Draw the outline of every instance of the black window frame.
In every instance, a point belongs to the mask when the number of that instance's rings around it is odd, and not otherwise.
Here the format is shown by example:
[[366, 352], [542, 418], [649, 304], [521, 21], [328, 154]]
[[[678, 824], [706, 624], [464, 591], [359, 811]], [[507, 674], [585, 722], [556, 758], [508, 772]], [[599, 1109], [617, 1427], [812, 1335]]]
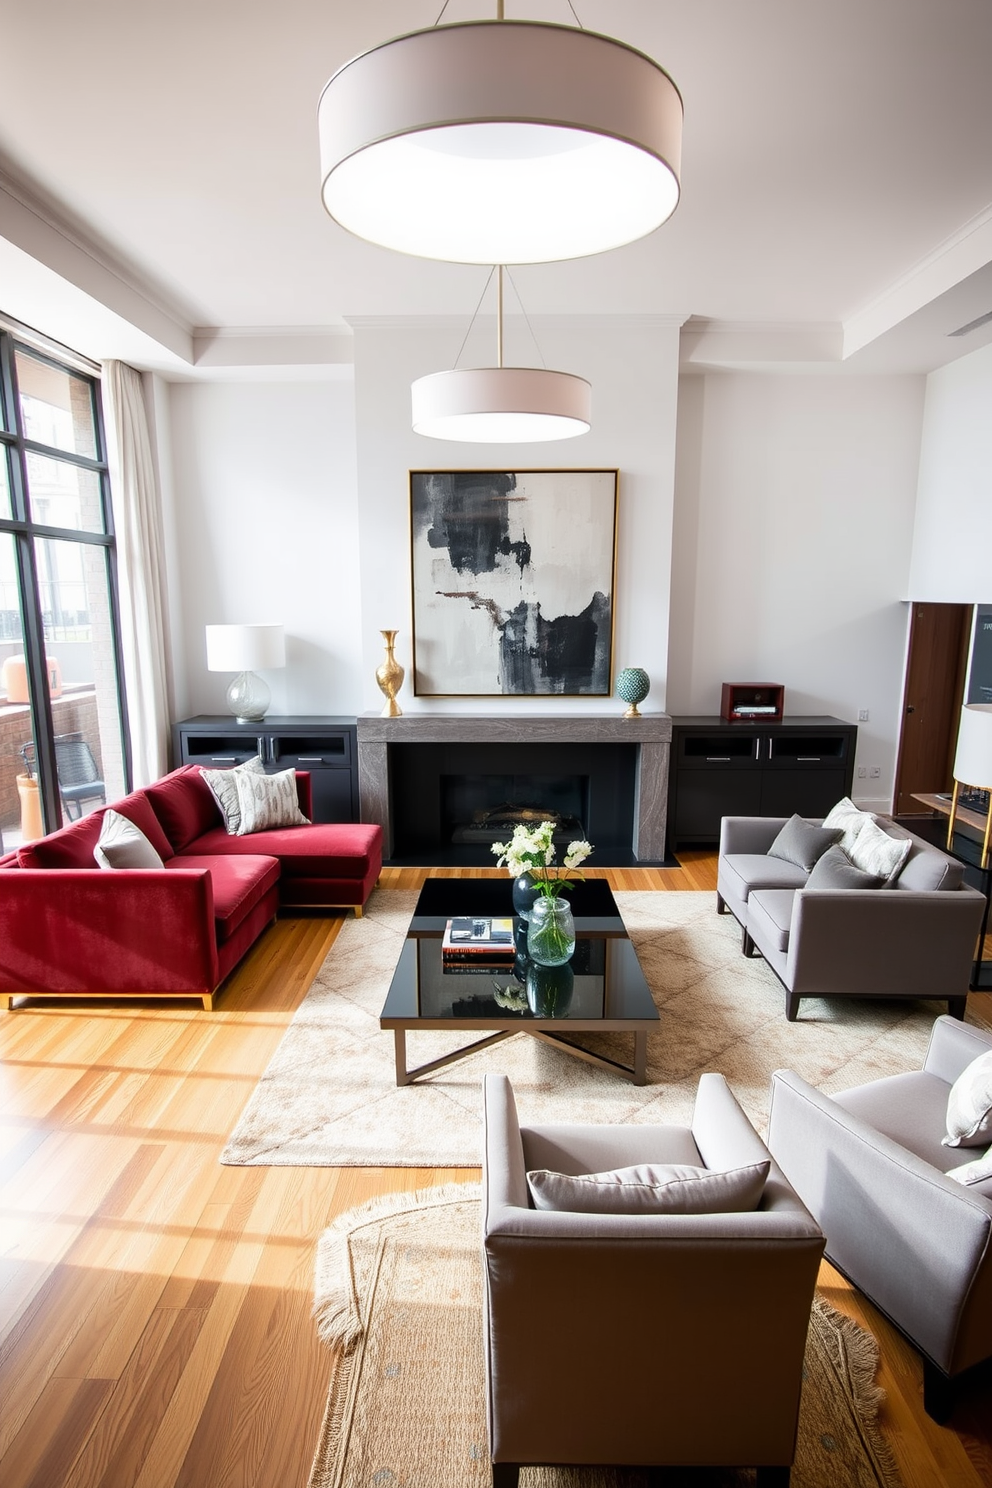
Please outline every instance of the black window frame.
[[[31, 714], [44, 827], [47, 834], [63, 825], [57, 777], [55, 733], [45, 655], [42, 594], [37, 571], [36, 540], [45, 538], [105, 548], [112, 649], [116, 675], [121, 751], [126, 791], [132, 787], [132, 767], [124, 671], [117, 563], [117, 551], [99, 376], [81, 368], [77, 360], [63, 359], [0, 321], [0, 397], [4, 416], [0, 428], [0, 453], [7, 462], [12, 516], [0, 515], [0, 534], [12, 534], [21, 612]], [[88, 384], [98, 457], [83, 456], [27, 438], [24, 432], [15, 356], [19, 352]], [[100, 533], [39, 523], [31, 519], [28, 489], [27, 455], [36, 454], [93, 472], [99, 478], [104, 531]]]

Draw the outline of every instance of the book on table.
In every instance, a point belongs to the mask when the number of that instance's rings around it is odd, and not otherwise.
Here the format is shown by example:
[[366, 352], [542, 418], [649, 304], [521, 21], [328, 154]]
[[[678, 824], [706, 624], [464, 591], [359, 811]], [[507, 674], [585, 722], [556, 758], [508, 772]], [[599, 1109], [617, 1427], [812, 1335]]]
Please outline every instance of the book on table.
[[515, 954], [514, 935], [514, 922], [512, 918], [456, 917], [447, 921], [442, 941], [442, 959], [450, 962], [463, 961], [472, 963], [483, 960], [508, 962], [513, 960]]

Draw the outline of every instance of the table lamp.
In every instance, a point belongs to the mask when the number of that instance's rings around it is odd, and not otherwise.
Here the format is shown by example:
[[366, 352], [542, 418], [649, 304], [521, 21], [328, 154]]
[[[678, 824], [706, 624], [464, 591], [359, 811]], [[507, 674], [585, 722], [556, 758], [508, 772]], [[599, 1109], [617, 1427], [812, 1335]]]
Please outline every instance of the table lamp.
[[283, 626], [279, 624], [221, 624], [205, 626], [208, 670], [218, 672], [237, 672], [226, 693], [228, 706], [239, 722], [257, 722], [264, 718], [271, 700], [270, 689], [263, 679], [256, 675], [255, 670], [285, 667], [285, 642]]
[[[948, 848], [951, 844], [961, 783], [983, 791], [992, 791], [992, 704], [965, 704], [962, 708], [953, 772], [954, 782], [948, 829]], [[988, 866], [992, 823], [992, 799], [986, 817], [981, 862], [982, 869]]]

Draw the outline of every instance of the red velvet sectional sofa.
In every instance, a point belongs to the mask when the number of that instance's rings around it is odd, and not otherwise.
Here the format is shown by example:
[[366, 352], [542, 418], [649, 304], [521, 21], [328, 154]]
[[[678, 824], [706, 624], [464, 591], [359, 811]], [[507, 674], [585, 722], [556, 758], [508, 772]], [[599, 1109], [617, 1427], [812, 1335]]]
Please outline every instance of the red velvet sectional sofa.
[[[0, 859], [0, 1006], [11, 1008], [16, 997], [71, 996], [200, 998], [209, 1011], [218, 987], [282, 907], [352, 907], [358, 917], [380, 874], [382, 846], [381, 827], [362, 824], [311, 824], [230, 837], [214, 797], [196, 766], [186, 766], [111, 805], [144, 833], [165, 863], [162, 869], [100, 870], [93, 856], [104, 812], [100, 809]], [[310, 816], [310, 775], [298, 771], [296, 781], [301, 810]]]

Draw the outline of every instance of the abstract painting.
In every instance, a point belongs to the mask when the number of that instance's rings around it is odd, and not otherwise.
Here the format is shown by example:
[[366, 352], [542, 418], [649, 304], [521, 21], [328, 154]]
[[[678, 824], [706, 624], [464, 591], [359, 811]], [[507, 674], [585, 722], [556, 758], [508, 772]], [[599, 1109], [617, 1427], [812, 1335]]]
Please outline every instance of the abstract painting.
[[616, 470], [475, 471], [411, 472], [411, 531], [415, 694], [419, 696], [550, 695], [609, 696], [611, 685], [617, 498]]

